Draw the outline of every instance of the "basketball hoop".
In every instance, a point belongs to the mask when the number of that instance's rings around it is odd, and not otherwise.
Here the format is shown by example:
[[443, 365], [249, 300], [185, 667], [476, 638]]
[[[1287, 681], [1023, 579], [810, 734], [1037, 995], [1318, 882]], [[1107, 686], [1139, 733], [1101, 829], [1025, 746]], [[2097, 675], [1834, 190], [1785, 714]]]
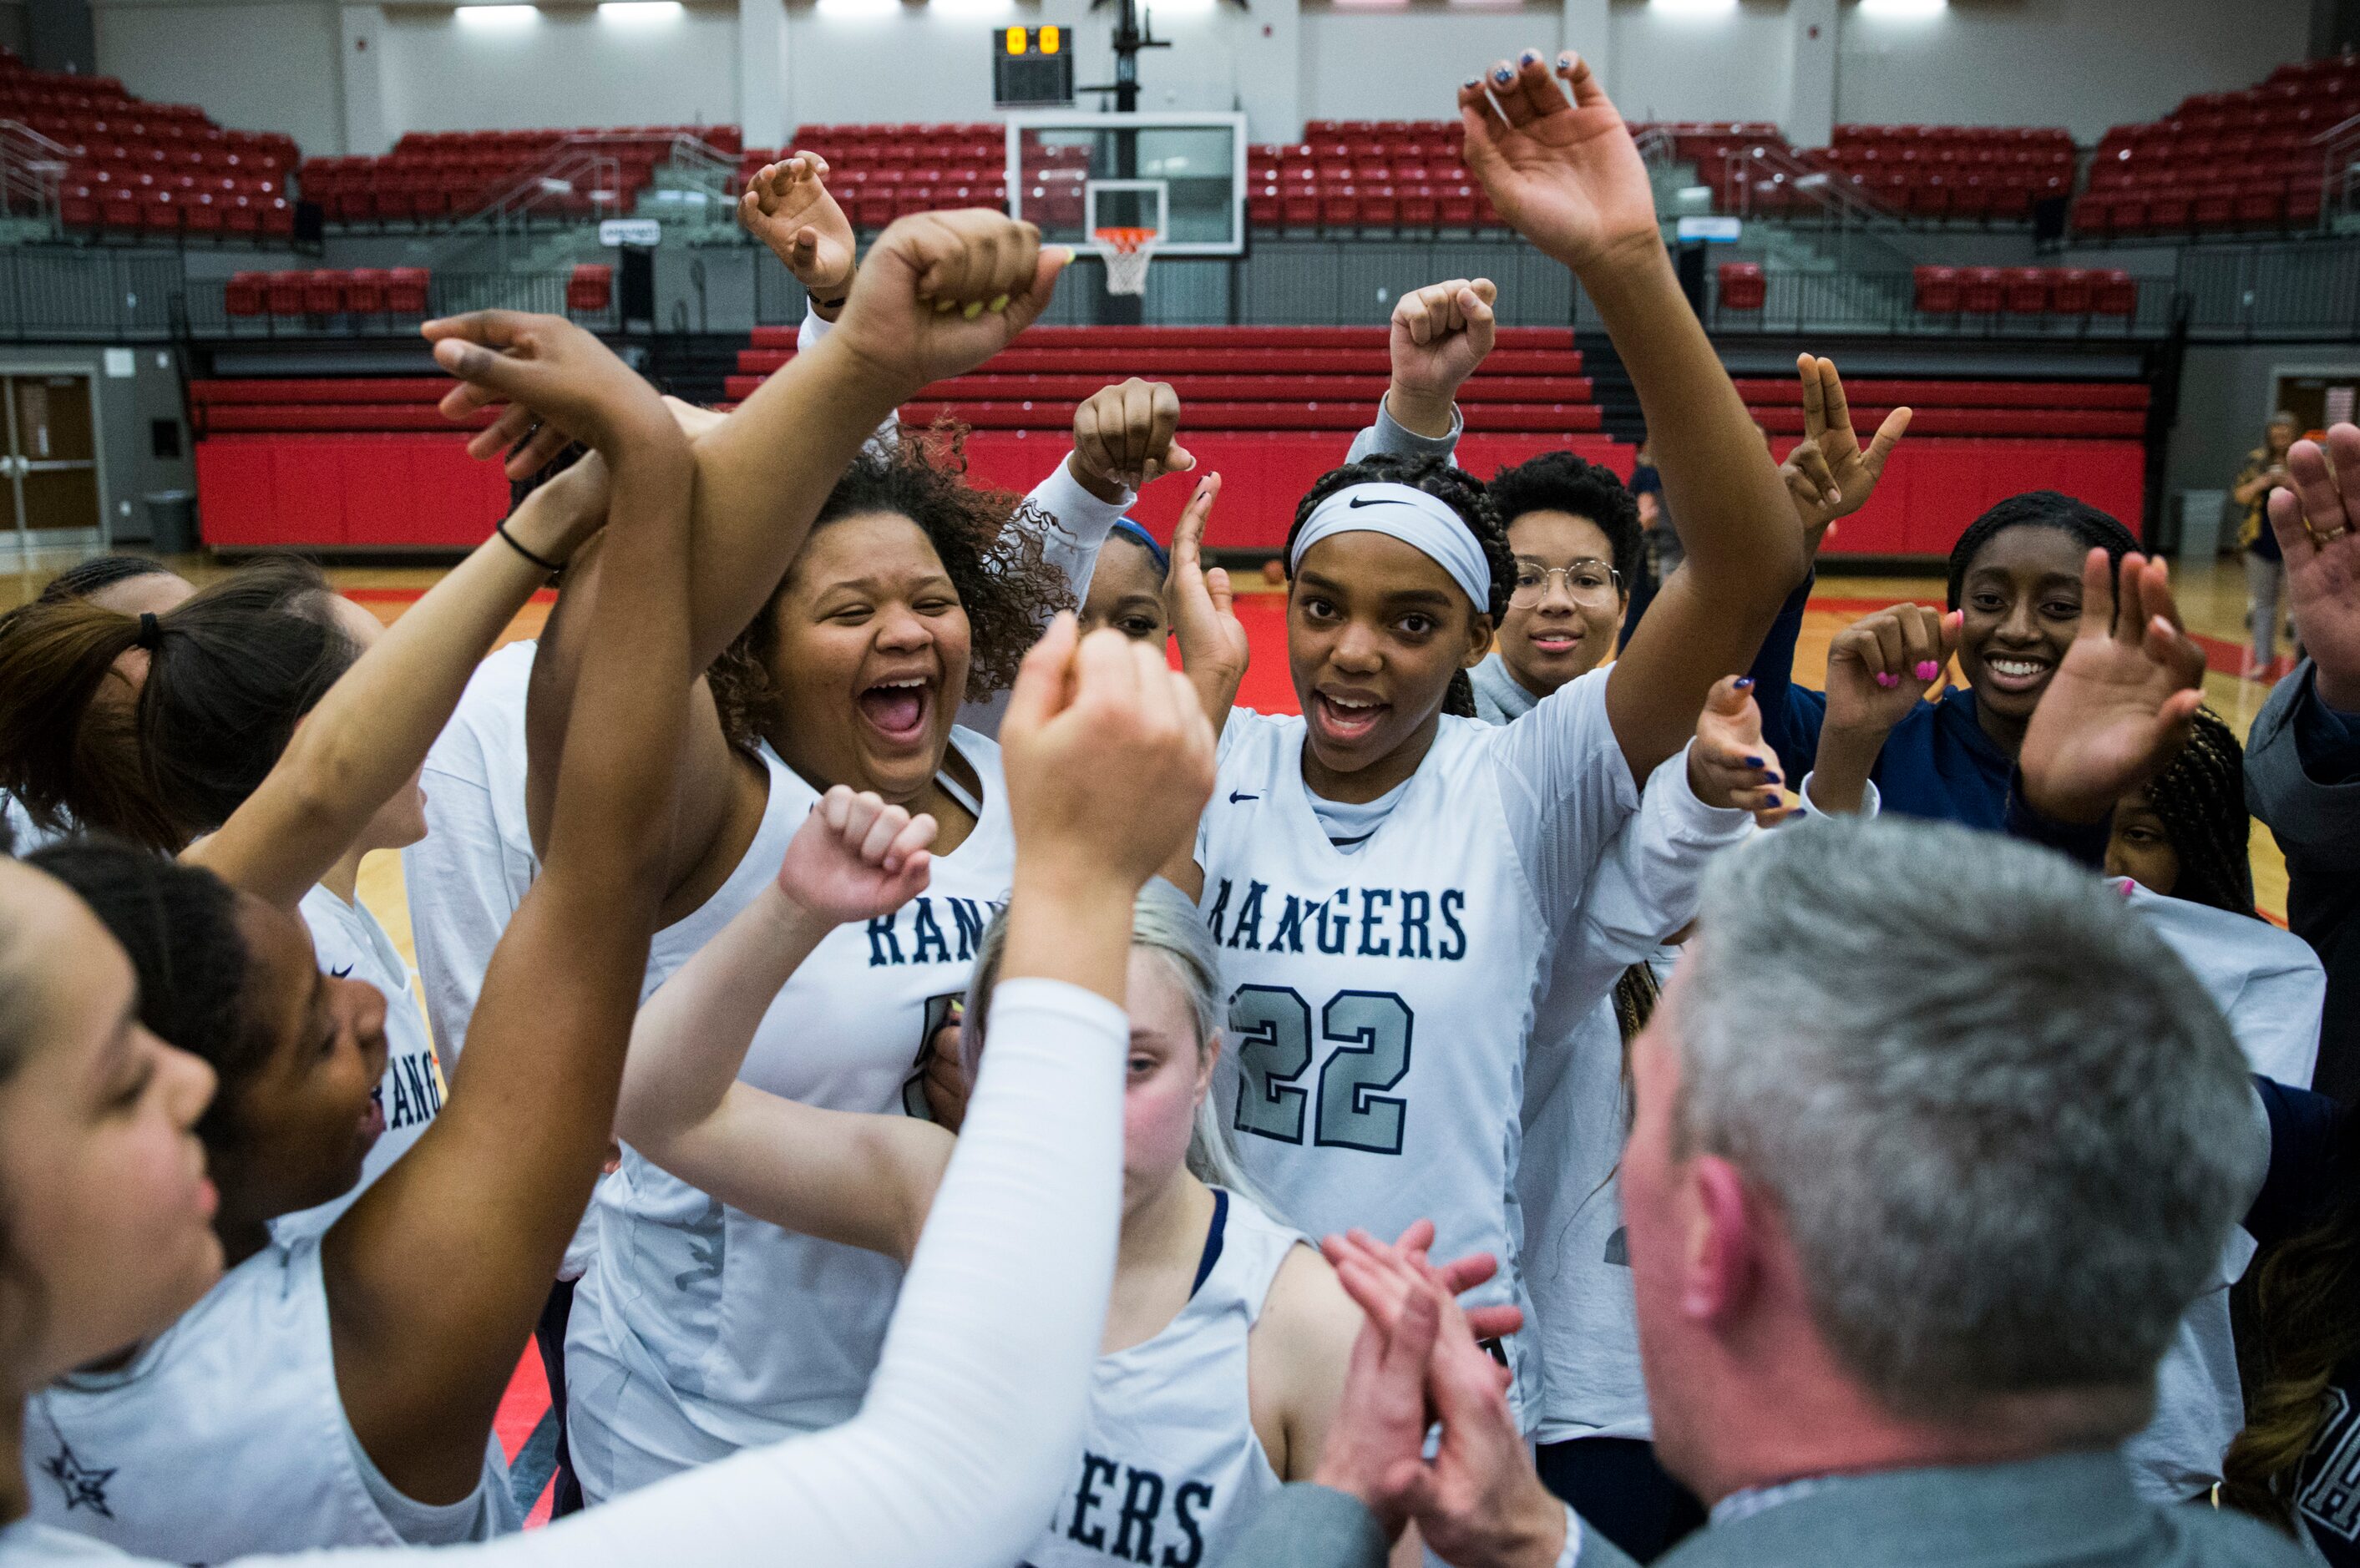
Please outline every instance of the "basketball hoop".
[[1102, 247], [1101, 253], [1106, 265], [1106, 291], [1111, 296], [1141, 296], [1144, 293], [1147, 273], [1158, 235], [1157, 230], [1143, 227], [1120, 226], [1097, 228], [1093, 233]]

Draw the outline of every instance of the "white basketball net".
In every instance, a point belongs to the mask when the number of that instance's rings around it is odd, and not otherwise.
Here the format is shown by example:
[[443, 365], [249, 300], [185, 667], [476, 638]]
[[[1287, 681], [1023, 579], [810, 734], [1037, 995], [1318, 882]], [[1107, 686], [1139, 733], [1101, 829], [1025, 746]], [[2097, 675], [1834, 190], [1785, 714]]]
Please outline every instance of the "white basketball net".
[[1098, 236], [1107, 248], [1102, 252], [1107, 270], [1106, 285], [1109, 295], [1143, 296], [1155, 238], [1150, 231], [1101, 230]]

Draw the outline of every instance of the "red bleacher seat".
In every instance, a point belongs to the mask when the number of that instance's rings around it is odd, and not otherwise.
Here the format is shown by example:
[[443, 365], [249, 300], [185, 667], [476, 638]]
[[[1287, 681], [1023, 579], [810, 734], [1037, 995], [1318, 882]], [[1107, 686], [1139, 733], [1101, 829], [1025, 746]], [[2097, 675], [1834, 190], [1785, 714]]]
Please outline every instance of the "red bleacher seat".
[[1719, 303], [1725, 310], [1750, 311], [1763, 309], [1766, 299], [1766, 278], [1761, 264], [1732, 262], [1721, 264], [1719, 269]]
[[611, 301], [613, 268], [606, 265], [585, 264], [575, 267], [569, 279], [566, 291], [566, 307], [569, 311], [594, 313], [605, 310]]
[[2117, 269], [2108, 271], [2100, 276], [2094, 297], [2094, 307], [2097, 313], [2109, 316], [2128, 317], [2137, 313], [2138, 285], [2128, 272]]
[[268, 305], [267, 292], [269, 285], [269, 274], [253, 271], [242, 271], [232, 274], [224, 291], [224, 310], [229, 316], [254, 317], [264, 313]]
[[270, 314], [282, 317], [299, 317], [305, 314], [307, 273], [300, 271], [280, 271], [268, 275], [267, 298]]
[[2059, 315], [2088, 315], [2093, 310], [2097, 277], [2088, 269], [2066, 268], [2052, 272], [2049, 310]]
[[386, 274], [381, 270], [370, 268], [354, 268], [345, 275], [344, 289], [345, 309], [355, 314], [380, 314], [386, 310]]
[[2005, 284], [2005, 308], [2011, 314], [2041, 314], [2049, 311], [2050, 301], [2050, 279], [2047, 270], [2035, 267], [2007, 268]]
[[391, 313], [399, 315], [424, 315], [429, 310], [429, 289], [431, 275], [427, 268], [398, 267], [388, 271], [386, 281], [386, 309]]
[[1971, 313], [1990, 314], [2001, 311], [2005, 302], [2005, 275], [2002, 268], [1992, 267], [1976, 267], [1962, 270], [1961, 310]]
[[1932, 314], [1954, 314], [1960, 310], [1961, 298], [1959, 275], [1956, 269], [1948, 267], [1920, 266], [1914, 270], [1915, 307], [1918, 311]]
[[338, 270], [316, 269], [304, 274], [303, 299], [305, 313], [312, 315], [328, 315], [339, 313], [345, 308], [344, 275]]

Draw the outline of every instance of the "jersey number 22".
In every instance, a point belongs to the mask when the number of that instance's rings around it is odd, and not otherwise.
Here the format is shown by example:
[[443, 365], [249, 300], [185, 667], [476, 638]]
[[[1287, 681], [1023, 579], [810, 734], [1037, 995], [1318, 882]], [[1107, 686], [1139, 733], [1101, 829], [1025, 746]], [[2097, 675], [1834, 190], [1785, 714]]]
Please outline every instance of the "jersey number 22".
[[[1343, 990], [1319, 1008], [1317, 1039], [1336, 1046], [1318, 1072], [1313, 1143], [1382, 1154], [1402, 1153], [1406, 1099], [1382, 1093], [1400, 1084], [1410, 1066], [1414, 1018], [1410, 1007], [1393, 993]], [[1312, 1092], [1298, 1083], [1311, 1068], [1315, 1055], [1312, 1008], [1293, 988], [1248, 985], [1237, 991], [1230, 1007], [1241, 1078], [1234, 1124], [1238, 1131], [1301, 1145]]]

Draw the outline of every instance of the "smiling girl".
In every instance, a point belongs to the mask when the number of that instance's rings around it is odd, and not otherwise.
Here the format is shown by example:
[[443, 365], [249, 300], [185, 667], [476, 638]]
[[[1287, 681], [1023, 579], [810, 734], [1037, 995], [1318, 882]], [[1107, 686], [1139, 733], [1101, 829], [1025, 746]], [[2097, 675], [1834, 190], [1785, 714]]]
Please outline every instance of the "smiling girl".
[[[1785, 486], [1679, 288], [1659, 238], [1645, 169], [1621, 119], [1578, 59], [1549, 64], [1533, 51], [1460, 92], [1469, 161], [1510, 223], [1574, 270], [1599, 308], [1655, 430], [1664, 478], [1691, 534], [1688, 570], [1667, 588], [1622, 660], [1571, 682], [1504, 727], [1478, 724], [1467, 672], [1481, 660], [1513, 591], [1517, 564], [1496, 506], [1473, 477], [1436, 461], [1372, 457], [1327, 474], [1302, 500], [1288, 539], [1287, 654], [1301, 718], [1227, 710], [1240, 648], [1207, 600], [1184, 539], [1175, 549], [1175, 616], [1208, 701], [1226, 715], [1219, 780], [1190, 868], [1221, 964], [1235, 1049], [1215, 1084], [1247, 1171], [1295, 1223], [1316, 1232], [1358, 1225], [1386, 1235], [1431, 1215], [1442, 1254], [1490, 1251], [1502, 1262], [1486, 1302], [1517, 1296], [1516, 1131], [1526, 1041], [1554, 972], [1596, 976], [1582, 1010], [1688, 918], [1677, 879], [1635, 871], [1629, 900], [1592, 896], [1602, 865], [1639, 842], [1622, 831], [1639, 805], [1639, 779], [1691, 843], [1729, 836], [1749, 825], [1698, 772], [1727, 760], [1753, 804], [1768, 798], [1774, 760], [1731, 733], [1681, 756], [1714, 682], [1743, 664], [1802, 565]], [[1529, 1415], [1536, 1368], [1521, 1334], [1508, 1350]]]

